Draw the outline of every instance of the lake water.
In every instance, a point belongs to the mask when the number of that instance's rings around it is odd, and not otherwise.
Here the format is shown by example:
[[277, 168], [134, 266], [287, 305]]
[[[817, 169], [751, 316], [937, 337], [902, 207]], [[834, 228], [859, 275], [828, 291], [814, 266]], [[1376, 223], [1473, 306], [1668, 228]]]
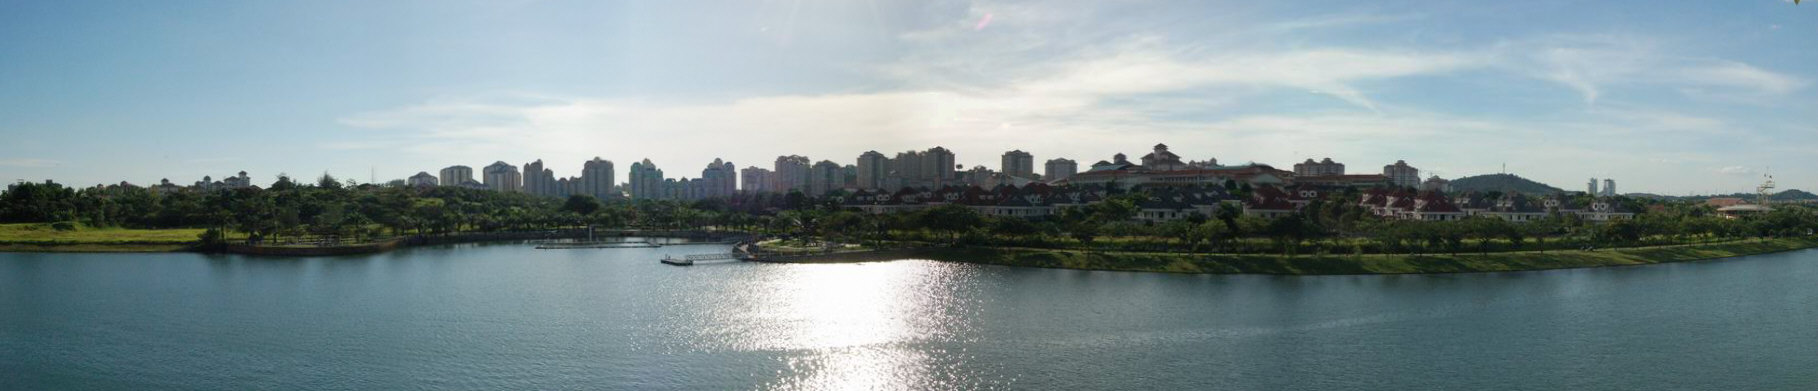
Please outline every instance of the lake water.
[[647, 249], [536, 250], [521, 243], [416, 248], [360, 257], [299, 259], [190, 254], [0, 254], [0, 389], [680, 389], [1485, 389], [1818, 390], [1818, 250], [1716, 261], [1621, 268], [1424, 276], [1209, 276], [1029, 269], [921, 261], [808, 265], [723, 263], [678, 267], [656, 263], [662, 255], [716, 251], [722, 245]]

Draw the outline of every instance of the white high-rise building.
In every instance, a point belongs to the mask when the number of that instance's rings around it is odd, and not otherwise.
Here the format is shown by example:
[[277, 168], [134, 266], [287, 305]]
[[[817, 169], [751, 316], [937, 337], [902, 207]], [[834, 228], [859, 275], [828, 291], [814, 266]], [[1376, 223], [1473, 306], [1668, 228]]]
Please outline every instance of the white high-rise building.
[[1613, 179], [1604, 179], [1602, 193], [1603, 196], [1613, 196], [1617, 195], [1616, 190], [1616, 185]]
[[559, 195], [556, 178], [552, 170], [545, 167], [544, 163], [540, 159], [524, 165], [523, 175], [523, 191], [530, 194], [542, 196], [555, 196]]
[[1329, 157], [1317, 162], [1311, 159], [1307, 159], [1304, 163], [1299, 163], [1294, 165], [1295, 176], [1302, 177], [1336, 176], [1345, 174], [1345, 165], [1334, 161]]
[[440, 170], [439, 183], [442, 186], [460, 186], [469, 182], [474, 182], [473, 169], [467, 166], [459, 165], [455, 165]]
[[436, 186], [439, 178], [426, 172], [420, 172], [408, 178], [407, 185], [417, 187], [429, 187]]
[[860, 189], [879, 189], [884, 187], [884, 182], [890, 171], [890, 160], [882, 154], [876, 151], [868, 151], [858, 157], [856, 168], [856, 187]]
[[1001, 158], [1001, 164], [1000, 169], [1003, 175], [1028, 179], [1034, 178], [1033, 156], [1026, 152], [1018, 150], [1013, 150], [1003, 154]]
[[1587, 184], [1587, 190], [1586, 194], [1594, 196], [1601, 195], [1598, 185], [1598, 179], [1593, 177], [1594, 178], [1590, 178]]
[[664, 174], [647, 158], [640, 162], [632, 163], [630, 170], [630, 177], [629, 190], [633, 199], [663, 199], [667, 189], [664, 182]]
[[1050, 182], [1066, 179], [1071, 177], [1078, 172], [1078, 163], [1072, 160], [1063, 158], [1059, 158], [1050, 160], [1045, 163], [1043, 180]]
[[936, 146], [923, 153], [924, 174], [933, 181], [933, 186], [938, 187], [952, 184], [957, 177], [956, 155], [943, 147]]
[[1402, 187], [1416, 187], [1420, 185], [1421, 181], [1418, 169], [1409, 165], [1402, 160], [1399, 160], [1394, 164], [1384, 166], [1383, 175], [1389, 177], [1391, 181], [1395, 186]]
[[578, 193], [590, 195], [603, 200], [607, 199], [616, 198], [616, 192], [613, 187], [615, 183], [615, 174], [613, 162], [596, 157], [592, 160], [584, 162], [580, 185]]
[[740, 170], [742, 186], [742, 190], [747, 193], [756, 193], [771, 192], [776, 191], [771, 187], [775, 181], [773, 173], [769, 170], [753, 166]]
[[495, 191], [504, 192], [516, 192], [521, 190], [522, 184], [522, 176], [518, 171], [517, 167], [502, 161], [498, 161], [484, 168], [482, 179], [487, 188]]
[[786, 193], [792, 191], [809, 192], [810, 167], [811, 163], [807, 157], [796, 155], [779, 156], [774, 163], [773, 191]]
[[814, 197], [821, 197], [832, 191], [843, 187], [843, 177], [842, 166], [831, 161], [824, 160], [816, 163], [811, 167], [807, 195]]
[[730, 198], [736, 191], [737, 173], [734, 164], [729, 162], [725, 162], [717, 158], [702, 171], [700, 179], [700, 189], [695, 190], [699, 198]]

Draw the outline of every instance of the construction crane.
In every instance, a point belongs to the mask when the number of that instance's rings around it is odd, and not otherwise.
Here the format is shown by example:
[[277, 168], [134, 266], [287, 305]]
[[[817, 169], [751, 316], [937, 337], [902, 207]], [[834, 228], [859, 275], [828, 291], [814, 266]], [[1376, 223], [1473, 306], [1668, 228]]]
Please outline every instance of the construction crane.
[[1770, 191], [1776, 187], [1771, 175], [1772, 174], [1764, 174], [1765, 182], [1757, 187], [1758, 199], [1758, 205], [1768, 206]]

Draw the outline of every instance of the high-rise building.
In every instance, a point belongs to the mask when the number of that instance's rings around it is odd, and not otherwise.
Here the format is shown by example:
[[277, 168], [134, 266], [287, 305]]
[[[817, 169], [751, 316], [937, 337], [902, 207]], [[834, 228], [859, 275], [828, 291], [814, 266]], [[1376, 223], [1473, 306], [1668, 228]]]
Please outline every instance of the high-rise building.
[[1421, 182], [1418, 169], [1409, 165], [1402, 160], [1398, 160], [1396, 163], [1384, 166], [1383, 171], [1383, 175], [1389, 177], [1391, 181], [1395, 186], [1402, 187], [1417, 187]]
[[517, 192], [521, 190], [522, 184], [522, 176], [518, 171], [517, 167], [502, 161], [498, 161], [484, 168], [482, 179], [487, 188], [494, 191], [505, 192]]
[[1143, 167], [1152, 171], [1170, 171], [1187, 169], [1186, 165], [1177, 154], [1170, 152], [1168, 146], [1159, 143], [1153, 147], [1151, 154], [1147, 154], [1140, 158]]
[[896, 154], [895, 158], [891, 160], [891, 169], [892, 173], [887, 175], [896, 179], [900, 185], [912, 186], [917, 182], [928, 178], [923, 174], [925, 167], [922, 162], [924, 157], [922, 152], [914, 151], [906, 151]]
[[539, 160], [524, 165], [523, 174], [523, 191], [530, 194], [542, 196], [560, 196], [553, 170], [546, 168], [543, 162]]
[[1001, 165], [1000, 169], [1003, 175], [1014, 177], [1026, 178], [1034, 178], [1033, 156], [1026, 152], [1018, 150], [1013, 150], [1003, 154], [1001, 158]]
[[1043, 179], [1050, 182], [1061, 180], [1069, 178], [1078, 172], [1078, 163], [1070, 159], [1060, 158], [1050, 160], [1045, 163]]
[[1296, 176], [1305, 177], [1328, 176], [1336, 176], [1345, 174], [1345, 165], [1334, 161], [1328, 157], [1318, 162], [1308, 158], [1305, 162], [1294, 165], [1294, 171]]
[[641, 162], [632, 163], [630, 170], [629, 190], [633, 199], [660, 199], [665, 197], [666, 189], [663, 172], [654, 165], [647, 157]]
[[924, 175], [933, 181], [933, 186], [937, 187], [947, 185], [956, 178], [955, 154], [944, 148], [937, 146], [926, 151], [923, 155]]
[[1603, 183], [1602, 196], [1616, 196], [1616, 184], [1613, 179], [1609, 179], [1605, 178]]
[[1594, 196], [1600, 195], [1598, 184], [1598, 179], [1593, 177], [1594, 178], [1590, 178], [1587, 184], [1587, 190], [1586, 194]]
[[436, 186], [438, 181], [437, 177], [426, 172], [420, 172], [408, 178], [407, 185], [417, 187], [429, 187]]
[[459, 186], [474, 181], [473, 171], [470, 167], [461, 165], [455, 165], [440, 170], [439, 175], [440, 186]]
[[606, 199], [617, 198], [613, 187], [615, 183], [615, 174], [613, 162], [597, 157], [584, 163], [579, 189], [576, 193], [591, 195], [602, 200]]
[[701, 183], [697, 198], [730, 198], [736, 191], [737, 173], [734, 164], [729, 162], [725, 162], [717, 158], [703, 169], [700, 179]]
[[769, 170], [753, 166], [740, 170], [742, 186], [742, 190], [747, 193], [756, 193], [771, 192], [775, 190], [771, 187], [774, 183], [773, 173]]
[[779, 156], [774, 163], [774, 176], [773, 191], [780, 192], [800, 191], [809, 192], [808, 184], [810, 176], [810, 161], [807, 157], [796, 155]]
[[956, 181], [972, 186], [983, 188], [992, 188], [999, 184], [999, 174], [981, 165], [968, 170], [957, 173]]
[[1430, 177], [1422, 183], [1421, 190], [1426, 191], [1435, 191], [1443, 193], [1448, 193], [1452, 191], [1450, 181], [1439, 177], [1436, 175]]
[[810, 170], [807, 195], [815, 197], [822, 196], [833, 190], [841, 188], [843, 181], [842, 166], [831, 161], [824, 160], [813, 165]]
[[890, 172], [890, 160], [882, 154], [876, 151], [868, 151], [859, 156], [856, 165], [856, 187], [860, 189], [879, 189], [884, 187], [884, 181]]

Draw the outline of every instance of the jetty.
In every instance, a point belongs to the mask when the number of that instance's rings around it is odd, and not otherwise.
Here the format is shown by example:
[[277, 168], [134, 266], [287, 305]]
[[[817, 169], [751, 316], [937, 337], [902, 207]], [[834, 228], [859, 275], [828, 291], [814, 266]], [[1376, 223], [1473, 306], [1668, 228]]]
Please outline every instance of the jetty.
[[647, 241], [630, 241], [628, 242], [587, 242], [565, 243], [550, 243], [540, 244], [535, 247], [537, 249], [601, 249], [624, 248], [658, 248], [664, 245]]

